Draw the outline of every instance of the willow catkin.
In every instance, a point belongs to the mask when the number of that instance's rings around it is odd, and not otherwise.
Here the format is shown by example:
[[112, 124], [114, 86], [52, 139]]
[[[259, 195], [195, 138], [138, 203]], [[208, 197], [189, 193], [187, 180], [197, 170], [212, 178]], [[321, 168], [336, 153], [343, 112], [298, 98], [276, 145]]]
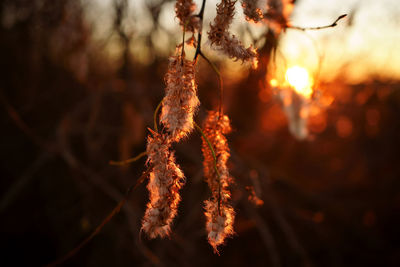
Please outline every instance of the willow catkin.
[[184, 185], [184, 175], [175, 161], [174, 153], [170, 150], [172, 142], [176, 142], [187, 135], [193, 128], [193, 117], [197, 109], [199, 102], [197, 95], [197, 87], [195, 81], [195, 74], [194, 63], [185, 59], [178, 48], [177, 55], [170, 57], [167, 73], [165, 77], [166, 89], [166, 94], [163, 99], [160, 120], [167, 131], [160, 133], [152, 132], [152, 136], [148, 136], [147, 148], [148, 162], [153, 166], [147, 188], [148, 188], [150, 197], [142, 224], [142, 230], [147, 233], [150, 238], [161, 237], [167, 236], [170, 232], [172, 222], [177, 213], [178, 204], [180, 200], [179, 189]]
[[228, 188], [232, 180], [227, 167], [227, 162], [230, 156], [229, 149], [225, 135], [231, 131], [229, 119], [226, 115], [219, 116], [219, 112], [210, 111], [204, 123], [203, 128], [204, 133], [213, 147], [216, 158], [216, 166], [218, 173], [215, 171], [213, 154], [207, 143], [204, 139], [202, 145], [202, 150], [204, 158], [204, 175], [212, 194], [211, 198], [205, 201], [206, 229], [208, 233], [208, 240], [216, 253], [219, 245], [223, 244], [226, 238], [234, 234], [233, 225], [235, 214], [234, 210], [229, 203], [230, 197], [230, 192]]
[[200, 21], [199, 18], [194, 15], [194, 11], [196, 10], [196, 4], [191, 0], [177, 0], [175, 4], [175, 11], [176, 17], [177, 17], [182, 28], [185, 28], [186, 31], [194, 32], [199, 29], [200, 25]]
[[210, 25], [210, 32], [209, 30], [208, 35], [211, 45], [215, 45], [219, 49], [231, 58], [235, 60], [242, 60], [242, 62], [251, 62], [254, 67], [258, 66], [257, 65], [257, 52], [252, 46], [245, 48], [241, 42], [237, 39], [235, 35], [230, 34], [229, 27], [232, 22], [235, 11], [235, 6], [236, 0], [222, 0], [217, 6], [217, 14], [214, 20]]
[[179, 189], [184, 185], [184, 176], [178, 165], [175, 162], [174, 153], [170, 150], [171, 142], [167, 135], [154, 132], [152, 132], [153, 136], [149, 136], [147, 142], [147, 148], [148, 162], [153, 166], [147, 187], [150, 199], [142, 222], [142, 230], [151, 238], [168, 236], [170, 232], [172, 222], [177, 213], [178, 205], [180, 201]]
[[247, 21], [251, 21], [255, 23], [256, 23], [260, 22], [263, 18], [263, 14], [260, 8], [259, 7], [259, 0], [241, 0], [242, 5], [243, 9], [243, 12]]
[[168, 71], [165, 76], [166, 90], [166, 94], [163, 100], [162, 105], [160, 120], [169, 133], [173, 141], [178, 141], [189, 134], [193, 129], [193, 118], [200, 103], [197, 94], [197, 86], [195, 80], [195, 62], [184, 59], [180, 54], [179, 49], [177, 49], [179, 55], [170, 57], [169, 62]]

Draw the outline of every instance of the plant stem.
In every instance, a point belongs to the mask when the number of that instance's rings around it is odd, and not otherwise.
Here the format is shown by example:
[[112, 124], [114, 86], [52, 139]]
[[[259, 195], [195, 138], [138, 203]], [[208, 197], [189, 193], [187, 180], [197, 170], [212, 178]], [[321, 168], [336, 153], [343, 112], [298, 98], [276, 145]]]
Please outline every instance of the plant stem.
[[222, 116], [223, 112], [223, 81], [222, 76], [216, 65], [209, 60], [200, 49], [199, 55], [203, 58], [203, 59], [207, 61], [207, 62], [212, 68], [217, 75], [219, 80], [219, 86], [220, 90], [219, 95], [219, 118]]
[[194, 57], [194, 61], [197, 61], [197, 59], [199, 55], [201, 52], [201, 44], [202, 34], [203, 22], [204, 12], [205, 8], [206, 0], [203, 0], [202, 3], [202, 5], [198, 15], [196, 15], [200, 20], [200, 28], [198, 32], [197, 45]]
[[120, 212], [121, 209], [129, 198], [131, 192], [135, 190], [148, 176], [152, 169], [152, 167], [149, 167], [134, 184], [130, 186], [126, 192], [125, 196], [117, 205], [107, 216], [96, 228], [92, 233], [77, 246], [62, 257], [51, 263], [45, 266], [49, 267], [57, 266], [63, 263], [72, 257], [77, 253], [88, 243], [98, 234], [101, 230], [116, 214]]
[[342, 19], [346, 17], [347, 15], [348, 14], [344, 14], [342, 15], [341, 15], [332, 23], [328, 25], [315, 27], [305, 27], [293, 26], [289, 26], [286, 28], [300, 30], [302, 31], [311, 30], [319, 30], [333, 27], [337, 26], [337, 22]]
[[162, 99], [157, 106], [155, 110], [153, 115], [154, 127], [155, 131], [158, 132], [157, 114], [158, 114], [160, 107], [161, 109], [161, 105], [163, 101]]
[[145, 150], [144, 152], [142, 152], [136, 156], [136, 157], [121, 161], [112, 161], [114, 160], [109, 161], [109, 164], [112, 165], [116, 165], [121, 166], [126, 165], [130, 163], [134, 162], [138, 160], [148, 154], [147, 153]]
[[213, 157], [214, 169], [217, 175], [218, 187], [218, 211], [221, 216], [220, 205], [221, 207], [221, 177], [217, 167], [217, 160], [215, 152], [211, 143], [201, 128], [198, 124], [194, 122], [194, 125], [201, 135], [206, 142], [210, 150]]

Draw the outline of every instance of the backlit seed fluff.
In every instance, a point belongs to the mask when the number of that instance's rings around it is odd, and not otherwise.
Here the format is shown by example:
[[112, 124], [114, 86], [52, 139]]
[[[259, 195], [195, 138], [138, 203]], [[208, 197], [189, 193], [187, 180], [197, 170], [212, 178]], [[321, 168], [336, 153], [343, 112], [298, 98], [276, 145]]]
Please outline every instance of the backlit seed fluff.
[[212, 46], [214, 45], [218, 49], [224, 52], [226, 55], [235, 60], [242, 60], [242, 62], [248, 62], [252, 63], [253, 67], [257, 67], [257, 52], [252, 46], [245, 48], [241, 42], [237, 39], [235, 35], [230, 34], [229, 27], [232, 22], [234, 14], [236, 1], [228, 0], [222, 0], [217, 6], [217, 14], [214, 20], [210, 25], [210, 31], [208, 32], [208, 36]]
[[[213, 111], [209, 111], [207, 116], [203, 125], [203, 129], [204, 133], [212, 145], [215, 153], [216, 153], [216, 162], [217, 168], [221, 178], [222, 187], [227, 187], [229, 182], [229, 171], [227, 167], [227, 162], [230, 156], [228, 144], [225, 135], [231, 133], [231, 128], [229, 118], [225, 115], [219, 116], [219, 112]], [[212, 192], [217, 192], [218, 188], [217, 174], [214, 168], [214, 161], [212, 153], [209, 147], [207, 142], [203, 140], [202, 149], [204, 160], [203, 164], [204, 168], [204, 175], [207, 182]]]
[[194, 62], [187, 60], [180, 56], [180, 53], [178, 49], [178, 56], [174, 56], [170, 57], [169, 62], [168, 71], [165, 77], [166, 89], [166, 94], [163, 100], [162, 105], [160, 120], [169, 133], [173, 141], [178, 141], [189, 134], [193, 129], [193, 118], [200, 103], [197, 94], [197, 86], [195, 80], [195, 73]]
[[257, 23], [263, 19], [263, 14], [261, 10], [258, 6], [259, 4], [259, 0], [242, 0], [241, 3], [242, 1], [243, 12], [246, 18], [246, 20], [251, 21], [255, 23]]
[[230, 195], [229, 186], [232, 182], [227, 165], [230, 154], [229, 149], [225, 135], [231, 131], [231, 128], [228, 117], [224, 115], [219, 116], [219, 112], [210, 111], [204, 123], [203, 128], [204, 133], [213, 147], [216, 158], [216, 166], [218, 173], [215, 171], [214, 160], [212, 153], [207, 143], [204, 139], [202, 145], [202, 150], [204, 158], [204, 175], [212, 194], [211, 198], [205, 201], [206, 228], [208, 235], [208, 240], [215, 252], [218, 252], [218, 246], [224, 243], [224, 240], [234, 234], [233, 227], [235, 214], [234, 210], [229, 203]]
[[175, 12], [181, 26], [187, 30], [185, 31], [195, 32], [195, 30], [198, 30], [200, 26], [200, 22], [199, 18], [194, 15], [194, 10], [195, 12], [196, 7], [195, 3], [191, 0], [177, 0], [175, 6]]
[[179, 189], [184, 185], [184, 176], [178, 165], [175, 162], [175, 158], [173, 153], [170, 149], [171, 144], [167, 135], [163, 135], [158, 133], [152, 132], [153, 136], [149, 136], [147, 142], [147, 148], [148, 162], [154, 167], [150, 173], [149, 182], [147, 186], [149, 193], [149, 200], [142, 223], [142, 229], [150, 238], [163, 237], [168, 236], [171, 230], [171, 225], [173, 220], [177, 213], [178, 205], [180, 201]]
[[220, 206], [220, 213], [218, 210], [218, 203], [213, 200], [205, 200], [205, 213], [207, 220], [206, 225], [206, 229], [208, 233], [208, 241], [213, 248], [215, 253], [218, 253], [218, 246], [222, 245], [227, 237], [231, 237], [234, 233], [233, 226], [234, 221], [235, 213], [233, 209], [230, 205], [226, 204]]

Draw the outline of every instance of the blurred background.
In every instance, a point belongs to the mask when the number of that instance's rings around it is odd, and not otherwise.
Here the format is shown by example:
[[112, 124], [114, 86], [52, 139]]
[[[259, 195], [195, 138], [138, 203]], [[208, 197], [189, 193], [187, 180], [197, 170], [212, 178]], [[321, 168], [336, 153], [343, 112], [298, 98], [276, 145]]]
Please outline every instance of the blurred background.
[[[139, 239], [141, 221], [148, 198], [144, 183], [133, 193], [124, 207], [87, 246], [63, 265], [68, 266], [218, 266], [222, 265], [271, 266], [400, 266], [400, 139], [400, 52], [399, 48], [400, 4], [395, 0], [376, 1], [368, 0], [337, 1], [297, 0], [289, 20], [292, 25], [306, 27], [329, 25], [341, 14], [349, 14], [336, 27], [315, 31], [300, 31], [289, 28], [276, 35], [268, 27], [245, 23], [238, 1], [233, 31], [246, 45], [255, 44], [260, 55], [259, 69], [253, 71], [246, 65], [228, 60], [209, 48], [207, 40], [203, 39], [204, 52], [221, 70], [225, 85], [224, 110], [231, 118], [234, 131], [229, 137], [231, 152], [230, 169], [234, 180], [232, 201], [237, 213], [235, 224], [236, 235], [215, 255], [207, 242], [202, 202], [211, 195], [202, 176], [201, 138], [195, 133], [184, 142], [175, 145], [177, 159], [188, 180], [181, 192], [182, 200], [170, 240]], [[111, 166], [108, 161], [128, 159], [145, 150], [146, 127], [152, 127], [154, 110], [164, 94], [164, 77], [168, 61], [183, 36], [174, 12], [174, 0], [0, 0], [0, 127], [1, 131], [0, 152], [0, 266], [42, 266], [64, 255], [92, 232], [123, 197], [127, 188], [136, 181], [144, 170], [145, 158], [127, 166]], [[283, 75], [279, 70], [295, 65], [302, 66], [313, 76], [315, 89], [320, 95], [318, 102], [320, 108], [309, 114], [307, 139], [299, 141], [290, 134], [287, 119], [268, 81]], [[201, 57], [197, 66], [198, 95], [202, 104], [196, 119], [200, 123], [208, 111], [218, 105], [218, 77]], [[216, 0], [209, 0], [206, 5], [204, 23], [206, 31], [215, 14]], [[188, 59], [192, 57], [193, 49], [187, 48]]]

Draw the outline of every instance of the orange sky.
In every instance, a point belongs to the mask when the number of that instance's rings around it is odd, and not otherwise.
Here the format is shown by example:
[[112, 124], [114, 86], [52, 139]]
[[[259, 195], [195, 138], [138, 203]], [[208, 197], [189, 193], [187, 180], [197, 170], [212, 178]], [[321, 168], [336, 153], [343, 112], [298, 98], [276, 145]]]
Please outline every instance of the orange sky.
[[[340, 74], [344, 74], [351, 82], [357, 82], [376, 77], [400, 79], [400, 37], [400, 1], [395, 0], [298, 0], [291, 18], [292, 24], [298, 26], [319, 26], [329, 24], [342, 14], [350, 14], [347, 18], [341, 21], [337, 27], [323, 30], [303, 32], [289, 29], [282, 37], [280, 49], [289, 66], [298, 65], [308, 68], [311, 73], [315, 73], [319, 65], [319, 59], [322, 55], [321, 78], [329, 80]], [[144, 0], [130, 0], [130, 19], [127, 23], [127, 27], [141, 26], [135, 28], [137, 35], [149, 29], [148, 13], [143, 12]], [[92, 13], [98, 22], [96, 27], [98, 32], [104, 32], [110, 25], [111, 0], [96, 0], [97, 8], [91, 8]], [[161, 12], [160, 21], [168, 30], [179, 32], [179, 28], [173, 12], [174, 2], [167, 4], [165, 9]], [[219, 0], [207, 0], [205, 24], [208, 25], [215, 14], [215, 5]], [[239, 27], [244, 20], [242, 13], [238, 11], [235, 17], [236, 26]], [[168, 40], [164, 33], [160, 33], [157, 40]], [[138, 42], [132, 46], [133, 51], [142, 45]], [[139, 55], [147, 55], [142, 50]], [[200, 6], [201, 0], [195, 0]], [[253, 28], [257, 33], [257, 27]], [[166, 49], [163, 45], [160, 49]], [[237, 28], [232, 30], [237, 32]], [[177, 42], [179, 38], [177, 33]]]
[[[314, 42], [323, 57], [321, 72], [323, 78], [328, 79], [332, 78], [339, 73], [345, 73], [350, 81], [357, 82], [374, 77], [393, 78], [400, 79], [400, 17], [400, 2], [396, 0], [381, 0], [377, 1], [367, 0], [326, 0], [322, 1], [314, 0], [300, 0], [297, 5], [292, 16], [293, 25], [314, 26], [329, 24], [340, 14], [348, 13], [348, 17], [339, 23], [337, 27], [313, 32], [309, 31], [307, 35], [290, 29], [282, 41], [281, 48], [290, 64], [303, 65], [315, 71], [318, 65], [318, 53], [314, 48]], [[309, 37], [315, 40], [313, 42]]]

